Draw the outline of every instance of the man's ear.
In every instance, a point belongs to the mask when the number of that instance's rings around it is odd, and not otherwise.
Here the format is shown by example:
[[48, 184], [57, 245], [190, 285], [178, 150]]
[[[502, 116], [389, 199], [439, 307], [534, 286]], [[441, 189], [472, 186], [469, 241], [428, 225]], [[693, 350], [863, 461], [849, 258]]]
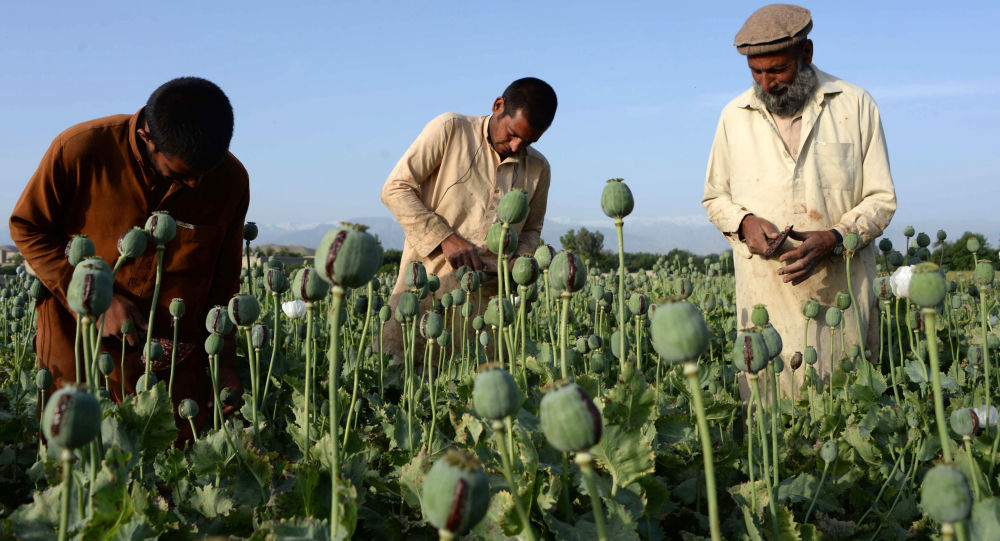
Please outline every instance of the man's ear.
[[503, 97], [497, 97], [494, 102], [492, 108], [492, 113], [495, 115], [499, 115], [504, 112], [505, 101]]
[[813, 56], [813, 42], [808, 39], [803, 43], [802, 54], [802, 60], [805, 65], [811, 65]]

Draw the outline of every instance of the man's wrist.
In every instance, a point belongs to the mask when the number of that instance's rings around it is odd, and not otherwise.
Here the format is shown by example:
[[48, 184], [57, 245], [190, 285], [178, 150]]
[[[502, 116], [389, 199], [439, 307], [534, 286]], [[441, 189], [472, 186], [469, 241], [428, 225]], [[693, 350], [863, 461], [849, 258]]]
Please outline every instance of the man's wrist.
[[829, 232], [833, 234], [834, 240], [833, 245], [831, 249], [831, 253], [835, 255], [841, 255], [843, 251], [843, 238], [841, 234], [835, 229], [830, 229]]

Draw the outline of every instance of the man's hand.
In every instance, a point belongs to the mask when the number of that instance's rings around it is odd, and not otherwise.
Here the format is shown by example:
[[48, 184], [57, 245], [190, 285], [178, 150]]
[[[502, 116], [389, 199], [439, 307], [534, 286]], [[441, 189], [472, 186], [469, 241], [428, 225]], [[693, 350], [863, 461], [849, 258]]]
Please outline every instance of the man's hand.
[[233, 393], [233, 398], [230, 404], [222, 404], [222, 412], [224, 416], [228, 415], [238, 410], [241, 403], [241, 399], [243, 388], [238, 376], [232, 366], [230, 362], [219, 362], [219, 383], [220, 391], [224, 388], [229, 388]]
[[478, 248], [454, 232], [444, 240], [440, 245], [443, 253], [451, 266], [456, 270], [464, 264], [474, 270], [480, 270], [484, 268], [484, 264], [479, 256]]
[[784, 275], [783, 282], [789, 282], [793, 285], [797, 285], [809, 277], [823, 258], [830, 254], [836, 246], [836, 237], [833, 232], [827, 230], [823, 231], [811, 231], [799, 232], [793, 230], [789, 235], [792, 239], [803, 242], [798, 247], [785, 253], [778, 258], [780, 262], [793, 262], [777, 270], [779, 275]]
[[115, 337], [121, 339], [122, 335], [121, 330], [122, 324], [127, 320], [132, 322], [133, 332], [129, 333], [126, 338], [128, 345], [133, 347], [142, 340], [141, 332], [146, 330], [147, 324], [143, 315], [137, 307], [130, 300], [115, 294], [111, 303], [104, 315], [104, 324], [102, 336], [107, 337]]
[[754, 254], [763, 256], [768, 248], [768, 240], [776, 238], [780, 235], [778, 228], [770, 221], [757, 217], [752, 214], [748, 214], [743, 219], [740, 225], [740, 233], [750, 252]]

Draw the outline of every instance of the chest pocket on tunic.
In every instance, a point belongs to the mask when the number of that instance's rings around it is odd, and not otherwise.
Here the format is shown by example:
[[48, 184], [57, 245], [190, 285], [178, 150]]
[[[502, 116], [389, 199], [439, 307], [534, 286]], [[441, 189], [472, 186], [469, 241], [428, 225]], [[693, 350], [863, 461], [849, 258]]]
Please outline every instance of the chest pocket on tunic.
[[178, 223], [175, 238], [167, 244], [164, 256], [164, 278], [175, 282], [182, 281], [189, 290], [186, 294], [193, 298], [206, 295], [214, 274], [221, 241], [222, 227], [217, 225], [191, 225]]
[[854, 157], [854, 145], [850, 143], [839, 143], [816, 141], [811, 148], [816, 161], [818, 177], [823, 188], [833, 190], [853, 190], [856, 165]]

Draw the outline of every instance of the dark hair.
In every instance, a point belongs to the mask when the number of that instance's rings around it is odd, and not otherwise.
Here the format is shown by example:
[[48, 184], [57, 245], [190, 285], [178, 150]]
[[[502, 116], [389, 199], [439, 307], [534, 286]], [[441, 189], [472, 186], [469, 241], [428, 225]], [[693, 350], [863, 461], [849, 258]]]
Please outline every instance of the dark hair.
[[551, 125], [557, 106], [557, 97], [552, 87], [542, 80], [532, 77], [526, 77], [513, 82], [505, 89], [502, 96], [505, 102], [503, 116], [512, 116], [519, 110], [532, 128], [537, 131], [544, 131]]
[[148, 99], [143, 115], [153, 141], [159, 151], [170, 156], [176, 156], [196, 170], [205, 171], [217, 164], [226, 155], [233, 132], [233, 112], [229, 100], [220, 88], [210, 81], [195, 77], [184, 77], [174, 79], [157, 88]]

